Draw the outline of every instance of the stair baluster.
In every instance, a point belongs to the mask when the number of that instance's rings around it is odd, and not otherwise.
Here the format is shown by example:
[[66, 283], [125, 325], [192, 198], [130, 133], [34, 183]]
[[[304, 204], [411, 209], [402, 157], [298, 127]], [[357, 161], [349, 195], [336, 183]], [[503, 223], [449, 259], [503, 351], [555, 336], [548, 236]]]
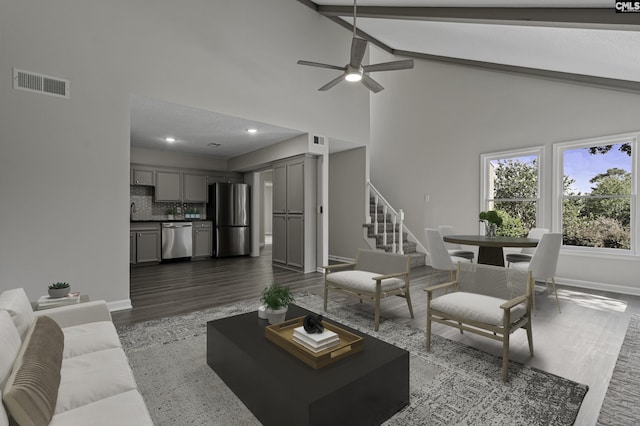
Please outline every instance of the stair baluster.
[[395, 253], [397, 248], [396, 245], [396, 237], [395, 239], [396, 233], [396, 226], [397, 216], [395, 215], [393, 215], [392, 220], [392, 226], [393, 224], [392, 233], [392, 252]]
[[387, 205], [384, 205], [383, 208], [383, 245], [387, 246]]
[[[399, 230], [398, 234], [399, 242], [399, 248], [398, 253], [400, 254], [404, 254], [403, 237], [403, 233], [404, 211], [400, 208], [398, 212], [399, 218]], [[394, 231], [395, 229], [395, 223], [394, 225]], [[394, 220], [395, 222], [395, 218], [394, 216]]]
[[378, 195], [376, 195], [375, 198], [374, 221], [374, 235], [378, 236], [378, 204], [379, 198], [378, 200]]

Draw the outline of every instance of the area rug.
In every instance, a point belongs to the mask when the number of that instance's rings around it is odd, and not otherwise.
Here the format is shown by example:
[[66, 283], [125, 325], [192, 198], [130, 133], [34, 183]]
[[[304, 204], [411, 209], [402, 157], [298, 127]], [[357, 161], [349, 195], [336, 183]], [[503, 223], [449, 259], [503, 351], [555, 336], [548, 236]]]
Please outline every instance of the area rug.
[[[588, 386], [511, 361], [509, 372], [510, 382], [504, 383], [501, 378], [501, 359], [457, 342], [433, 335], [431, 353], [425, 351], [425, 332], [382, 317], [379, 332], [373, 332], [373, 317], [334, 302], [330, 303], [325, 316], [410, 351], [410, 404], [387, 421], [384, 425], [570, 425], [574, 422]], [[230, 306], [121, 327], [118, 331], [140, 389], [156, 425], [257, 425], [261, 424], [206, 363], [206, 321], [257, 310], [257, 302], [247, 302]], [[322, 298], [312, 293], [296, 294], [296, 304], [315, 312], [322, 313]]]
[[638, 425], [640, 421], [640, 315], [635, 314], [631, 316], [627, 331], [605, 396], [598, 420], [598, 425]]

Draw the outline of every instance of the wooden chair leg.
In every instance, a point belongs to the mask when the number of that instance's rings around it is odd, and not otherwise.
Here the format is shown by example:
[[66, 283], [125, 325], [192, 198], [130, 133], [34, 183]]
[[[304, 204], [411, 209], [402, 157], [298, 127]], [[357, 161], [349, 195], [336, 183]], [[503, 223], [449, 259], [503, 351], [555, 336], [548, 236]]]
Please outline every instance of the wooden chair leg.
[[506, 308], [504, 312], [503, 323], [503, 350], [502, 357], [503, 355], [502, 375], [503, 381], [506, 382], [508, 381], [509, 354], [510, 327], [510, 311]]
[[431, 323], [432, 325], [431, 316], [429, 312], [427, 313], [426, 324], [426, 351], [429, 352], [430, 350], [431, 328]]
[[327, 309], [328, 291], [328, 284], [325, 279], [324, 297], [324, 303], [323, 308], [325, 312]]
[[411, 298], [409, 290], [408, 292], [407, 290], [404, 296], [407, 302], [408, 308], [410, 313], [410, 317], [413, 319], [414, 318], [414, 314], [413, 312]]
[[378, 331], [379, 326], [380, 308], [380, 293], [376, 291], [375, 300], [375, 324], [374, 322], [375, 328], [374, 326], [375, 331]]
[[534, 351], [532, 333], [531, 318], [529, 318], [529, 320], [526, 326], [526, 330], [528, 341], [530, 352], [530, 354], [533, 358], [534, 354]]

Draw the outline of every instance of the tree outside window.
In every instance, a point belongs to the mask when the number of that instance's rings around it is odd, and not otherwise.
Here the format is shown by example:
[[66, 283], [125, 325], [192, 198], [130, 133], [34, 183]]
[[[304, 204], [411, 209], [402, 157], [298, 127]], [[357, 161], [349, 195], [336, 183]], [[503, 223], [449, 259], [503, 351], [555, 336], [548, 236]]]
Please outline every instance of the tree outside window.
[[526, 236], [530, 229], [536, 226], [539, 207], [539, 192], [540, 170], [539, 165], [541, 148], [535, 148], [530, 150], [498, 153], [483, 156], [485, 179], [484, 196], [485, 200], [483, 210], [497, 210], [503, 219], [503, 223], [498, 230], [498, 235], [519, 237]]
[[562, 222], [563, 244], [572, 246], [631, 250], [631, 226], [632, 186], [633, 172], [632, 161], [633, 141], [623, 141], [602, 145], [587, 145], [581, 144], [563, 147], [559, 152], [562, 157], [563, 191], [562, 196]]

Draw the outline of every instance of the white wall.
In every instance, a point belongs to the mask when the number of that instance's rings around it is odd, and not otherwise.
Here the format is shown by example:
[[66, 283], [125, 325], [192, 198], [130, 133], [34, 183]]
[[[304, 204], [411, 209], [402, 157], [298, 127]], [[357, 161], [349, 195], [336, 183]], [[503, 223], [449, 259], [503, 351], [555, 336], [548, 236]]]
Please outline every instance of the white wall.
[[[316, 89], [334, 76], [329, 71], [295, 65], [300, 58], [340, 64], [348, 55], [351, 34], [303, 5], [289, 0], [238, 0], [231, 2], [174, 1], [78, 0], [3, 0], [0, 4], [0, 214], [0, 290], [22, 285], [33, 300], [43, 293], [51, 281], [70, 281], [74, 289], [89, 294], [91, 298], [128, 303], [129, 293], [128, 261], [129, 149], [130, 94], [135, 94], [305, 131], [366, 143], [369, 135], [368, 106], [369, 98], [366, 92], [346, 85], [339, 90], [319, 93]], [[64, 100], [11, 89], [12, 66], [71, 80], [71, 99]]]
[[[371, 98], [371, 181], [393, 205], [405, 210], [407, 226], [424, 241], [423, 228], [446, 224], [454, 225], [460, 233], [478, 233], [477, 215], [480, 201], [480, 154], [514, 148], [544, 145], [546, 169], [544, 225], [551, 228], [551, 146], [555, 142], [640, 130], [640, 95], [426, 61], [416, 61], [414, 70], [380, 74], [376, 76], [387, 89]], [[557, 275], [561, 281], [574, 284], [607, 283], [611, 289], [626, 287], [625, 291], [640, 292], [640, 257], [620, 259], [569, 255], [563, 252], [560, 257]], [[389, 60], [388, 55], [375, 50], [371, 56], [372, 63]], [[424, 202], [424, 195], [430, 195], [430, 202]]]
[[340, 258], [354, 259], [358, 248], [369, 248], [363, 237], [363, 225], [365, 221], [363, 206], [366, 202], [366, 147], [330, 154], [329, 168], [329, 256]]

